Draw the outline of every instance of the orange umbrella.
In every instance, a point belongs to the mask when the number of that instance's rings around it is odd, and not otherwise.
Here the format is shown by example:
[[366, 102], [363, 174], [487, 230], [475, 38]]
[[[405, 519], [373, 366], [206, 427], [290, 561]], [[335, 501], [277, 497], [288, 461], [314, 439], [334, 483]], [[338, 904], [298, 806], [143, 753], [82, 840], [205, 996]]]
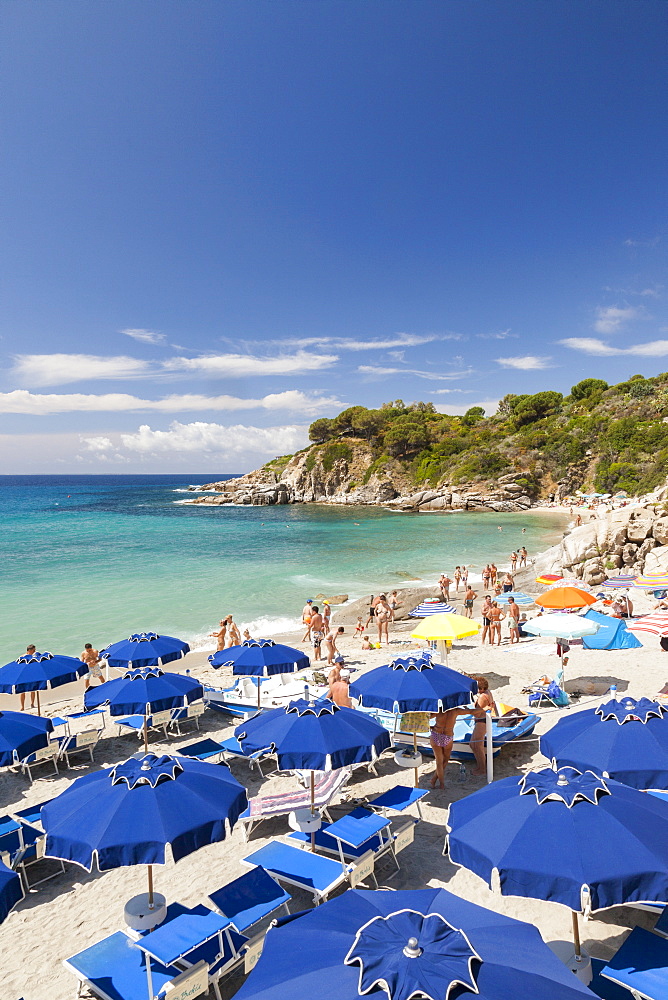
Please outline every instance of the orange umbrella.
[[593, 595], [574, 587], [562, 587], [549, 591], [539, 597], [535, 598], [535, 603], [543, 608], [563, 610], [569, 608], [580, 608], [591, 605], [596, 602], [597, 598]]
[[558, 581], [564, 578], [556, 574], [546, 573], [536, 578], [536, 582], [547, 585]]

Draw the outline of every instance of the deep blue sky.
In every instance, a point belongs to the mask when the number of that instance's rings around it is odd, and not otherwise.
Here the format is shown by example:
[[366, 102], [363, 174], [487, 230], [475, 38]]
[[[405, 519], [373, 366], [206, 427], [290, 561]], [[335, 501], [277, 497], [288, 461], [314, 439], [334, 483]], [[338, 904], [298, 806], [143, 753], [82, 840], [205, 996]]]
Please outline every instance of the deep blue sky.
[[569, 387], [590, 374], [612, 381], [668, 369], [666, 33], [668, 6], [663, 0], [335, 0], [113, 0], [34, 0], [0, 5], [0, 197], [2, 214], [0, 344], [0, 466], [7, 472], [248, 469], [271, 455], [301, 447], [309, 421], [356, 403], [425, 399], [453, 413], [482, 402], [490, 412], [503, 393]]

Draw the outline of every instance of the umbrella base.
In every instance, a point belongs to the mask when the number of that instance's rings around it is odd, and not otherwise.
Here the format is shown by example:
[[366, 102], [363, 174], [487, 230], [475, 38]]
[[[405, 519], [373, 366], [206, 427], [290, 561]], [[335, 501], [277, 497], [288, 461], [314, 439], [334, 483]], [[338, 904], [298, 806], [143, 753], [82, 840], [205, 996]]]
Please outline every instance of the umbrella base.
[[288, 824], [291, 829], [304, 833], [313, 833], [317, 831], [321, 828], [321, 817], [318, 811], [312, 813], [310, 808], [303, 808], [290, 813], [288, 817]]
[[581, 955], [578, 962], [575, 953], [574, 946], [572, 941], [559, 940], [557, 941], [547, 942], [548, 946], [552, 951], [571, 971], [584, 985], [588, 985], [591, 981], [593, 976], [591, 960], [587, 952], [581, 949]]
[[167, 910], [166, 901], [164, 896], [158, 893], [153, 893], [153, 906], [149, 908], [149, 893], [141, 893], [127, 901], [124, 911], [124, 919], [127, 926], [131, 929], [139, 931], [150, 929], [157, 926], [165, 920]]
[[409, 768], [414, 768], [419, 767], [422, 763], [422, 755], [417, 751], [410, 750], [406, 749], [397, 751], [394, 756], [395, 763], [400, 767]]

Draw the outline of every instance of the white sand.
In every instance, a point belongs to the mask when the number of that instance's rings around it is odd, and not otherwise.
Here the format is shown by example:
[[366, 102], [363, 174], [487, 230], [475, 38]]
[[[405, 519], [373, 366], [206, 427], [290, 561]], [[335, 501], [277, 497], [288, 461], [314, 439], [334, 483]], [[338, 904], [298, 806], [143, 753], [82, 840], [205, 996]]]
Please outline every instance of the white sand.
[[[65, 873], [38, 887], [21, 903], [0, 928], [3, 961], [1, 997], [7, 1000], [62, 1000], [76, 996], [76, 978], [62, 967], [61, 961], [122, 927], [124, 901], [145, 889], [146, 875], [144, 867], [122, 869], [99, 875], [68, 864]], [[495, 896], [476, 875], [455, 867], [441, 855], [448, 803], [481, 787], [482, 780], [469, 775], [466, 785], [458, 785], [459, 766], [453, 765], [446, 780], [446, 790], [431, 791], [414, 842], [400, 856], [402, 871], [388, 883], [396, 889], [442, 886], [476, 902], [537, 925], [546, 941], [571, 938], [571, 913], [564, 906], [541, 901]], [[239, 860], [268, 841], [289, 832], [284, 818], [262, 824], [247, 845], [239, 829], [225, 842], [207, 847], [179, 862], [156, 869], [156, 888], [169, 900], [191, 905], [206, 901], [206, 894], [245, 871]], [[603, 692], [611, 682], [635, 697], [655, 695], [668, 679], [668, 661], [654, 640], [649, 647], [631, 651], [599, 652], [573, 648], [566, 676], [584, 691], [592, 685]], [[556, 655], [531, 656], [528, 651], [544, 641], [527, 641], [515, 647], [481, 648], [479, 638], [456, 643], [449, 665], [470, 672], [486, 674], [497, 700], [526, 707], [526, 696], [520, 693], [523, 686], [557, 667]], [[39, 777], [33, 785], [20, 775], [4, 771], [0, 786], [0, 814], [56, 796], [90, 768], [83, 763], [57, 777]], [[630, 908], [617, 908], [595, 919], [581, 922], [583, 945], [597, 957], [610, 957], [633, 925], [651, 926], [654, 918]], [[527, 768], [545, 763], [534, 741], [506, 747], [496, 761], [496, 776], [521, 775]], [[389, 754], [380, 762], [378, 779], [359, 770], [348, 789], [355, 795], [379, 792], [413, 774], [400, 771]], [[139, 749], [136, 737], [115, 737], [116, 727], [109, 724], [107, 737], [97, 746], [95, 766], [102, 767], [124, 759]], [[347, 636], [340, 645], [354, 667], [363, 671], [388, 660], [386, 650], [360, 653], [358, 642]], [[258, 779], [239, 761], [231, 769], [253, 796], [262, 789], [292, 786], [289, 778]], [[209, 669], [203, 653], [194, 653], [180, 663], [202, 679], [229, 685], [229, 674]], [[209, 710], [202, 719], [202, 736], [229, 737], [233, 728], [222, 715]], [[196, 733], [177, 739], [153, 742], [151, 748], [162, 751], [193, 741]], [[560, 717], [557, 711], [544, 712], [536, 735], [547, 730]], [[308, 898], [295, 893], [293, 910], [309, 905]], [[411, 626], [397, 626], [393, 636], [407, 638]], [[243, 980], [236, 977], [225, 990], [231, 997]], [[434, 765], [428, 763], [422, 769], [424, 785]], [[584, 698], [579, 707], [588, 707], [599, 699]], [[48, 707], [52, 714], [65, 708], [64, 704]], [[391, 645], [392, 652], [410, 648]], [[301, 637], [289, 637], [295, 645]]]

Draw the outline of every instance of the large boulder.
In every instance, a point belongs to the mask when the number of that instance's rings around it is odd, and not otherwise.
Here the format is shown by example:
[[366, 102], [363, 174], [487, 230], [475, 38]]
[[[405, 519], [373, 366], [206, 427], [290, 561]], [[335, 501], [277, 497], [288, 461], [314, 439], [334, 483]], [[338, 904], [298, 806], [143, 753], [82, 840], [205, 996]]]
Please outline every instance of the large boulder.
[[643, 572], [647, 573], [668, 573], [668, 545], [662, 545], [651, 550], [647, 555], [644, 564]]
[[629, 541], [638, 543], [643, 542], [646, 538], [652, 534], [653, 525], [655, 519], [650, 511], [642, 509], [632, 513], [629, 519], [626, 533]]
[[657, 543], [657, 545], [663, 546], [668, 545], [668, 517], [661, 517], [654, 521], [653, 530], [653, 536]]

